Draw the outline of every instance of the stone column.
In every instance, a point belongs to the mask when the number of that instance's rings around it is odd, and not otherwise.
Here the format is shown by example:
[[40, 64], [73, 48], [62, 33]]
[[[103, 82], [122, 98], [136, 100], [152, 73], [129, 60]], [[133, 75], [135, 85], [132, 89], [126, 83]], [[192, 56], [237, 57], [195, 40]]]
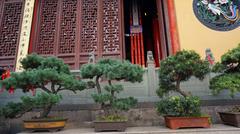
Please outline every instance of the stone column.
[[152, 51], [148, 51], [147, 54], [147, 73], [148, 89], [148, 96], [155, 96], [156, 94], [156, 86], [157, 84], [156, 77], [155, 64], [153, 56]]

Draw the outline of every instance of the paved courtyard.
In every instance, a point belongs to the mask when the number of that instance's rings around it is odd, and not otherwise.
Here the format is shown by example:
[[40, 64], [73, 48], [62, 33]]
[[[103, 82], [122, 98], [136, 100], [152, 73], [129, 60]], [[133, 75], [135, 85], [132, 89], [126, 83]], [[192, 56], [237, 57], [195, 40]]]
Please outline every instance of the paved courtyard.
[[[163, 126], [145, 127], [130, 127], [124, 132], [101, 132], [97, 134], [240, 134], [240, 128], [238, 128], [221, 124], [215, 124], [210, 128], [206, 128], [208, 129], [203, 128], [185, 129], [172, 130], [167, 128]], [[65, 129], [61, 131], [57, 132], [55, 132], [53, 133], [60, 134], [95, 134], [94, 129], [90, 128], [80, 128], [76, 129]], [[35, 132], [34, 134], [53, 134], [49, 132], [44, 132], [38, 133]], [[21, 132], [23, 133], [18, 133], [21, 134], [29, 134], [29, 132]]]

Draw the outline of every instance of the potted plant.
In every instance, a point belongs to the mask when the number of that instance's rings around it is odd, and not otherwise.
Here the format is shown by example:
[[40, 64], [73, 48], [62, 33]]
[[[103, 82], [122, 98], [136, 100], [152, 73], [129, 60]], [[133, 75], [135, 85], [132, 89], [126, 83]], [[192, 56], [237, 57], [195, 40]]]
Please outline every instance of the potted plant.
[[[231, 97], [235, 97], [233, 96], [240, 91], [240, 44], [235, 48], [222, 55], [220, 63], [216, 63], [213, 67], [212, 71], [218, 74], [210, 80], [210, 88], [213, 94], [216, 95], [220, 93], [220, 92], [224, 90], [228, 90]], [[221, 118], [224, 124], [227, 124], [232, 125], [238, 127], [240, 127], [240, 107], [238, 106], [227, 112], [219, 112]]]
[[[4, 113], [2, 109], [0, 107], [0, 133], [8, 133], [9, 128], [9, 124], [8, 120], [4, 117]], [[5, 79], [9, 77], [10, 77], [10, 70], [6, 68], [1, 68], [0, 66], [0, 81]], [[0, 92], [3, 92], [4, 90], [5, 89], [1, 89]]]
[[[1, 111], [6, 118], [14, 118], [21, 117], [25, 113], [34, 109], [43, 109], [39, 116], [32, 118], [28, 120], [24, 120], [24, 128], [31, 130], [40, 130], [44, 129], [48, 130], [53, 129], [62, 129], [65, 125], [66, 119], [61, 117], [52, 117], [48, 116], [51, 110], [52, 106], [56, 104], [61, 100], [61, 96], [58, 93], [64, 90], [71, 91], [75, 93], [84, 89], [86, 86], [85, 82], [80, 81], [76, 79], [73, 75], [71, 75], [70, 71], [67, 65], [63, 63], [63, 61], [58, 59], [54, 57], [50, 57], [44, 58], [35, 54], [29, 55], [21, 61], [22, 66], [24, 70], [21, 72], [15, 73], [11, 73], [11, 76], [1, 81], [0, 82], [1, 87], [9, 91], [9, 93], [14, 93], [14, 90], [18, 89], [22, 89], [23, 92], [32, 92], [34, 97], [25, 96], [21, 98], [21, 102], [17, 103], [10, 103], [3, 107]], [[36, 90], [39, 90], [43, 93], [40, 93], [35, 96]]]
[[[45, 107], [49, 105], [53, 105], [52, 106], [56, 104], [61, 100], [61, 96], [60, 95], [50, 94], [42, 92], [42, 93], [39, 94], [39, 93], [34, 97], [25, 96], [21, 97], [21, 102], [16, 102], [18, 103], [11, 102], [6, 105], [0, 109], [0, 114], [1, 112], [0, 118], [4, 119], [4, 121], [8, 121], [8, 120], [13, 118], [17, 118], [21, 117], [24, 113], [31, 111], [33, 109], [40, 109]], [[44, 118], [34, 117], [30, 120], [24, 120], [24, 128], [25, 128], [32, 131], [39, 130], [46, 130], [53, 131], [60, 130], [65, 126], [66, 122], [67, 119], [60, 117], [46, 117]], [[6, 129], [2, 131], [8, 131], [7, 128], [5, 127]]]
[[[95, 64], [91, 64], [93, 63], [83, 65], [80, 69], [80, 73], [81, 77], [90, 79], [94, 80], [93, 84], [96, 86], [97, 92], [96, 94], [92, 94], [92, 97], [96, 103], [100, 104], [103, 111], [103, 114], [97, 117], [94, 123], [95, 131], [124, 131], [126, 128], [127, 117], [122, 116], [121, 111], [127, 111], [132, 107], [136, 105], [137, 101], [134, 97], [120, 98], [116, 95], [121, 92], [124, 88], [121, 84], [117, 84], [118, 81], [123, 80], [131, 82], [141, 82], [143, 74], [143, 69], [137, 65], [134, 65], [127, 61], [122, 61], [111, 59], [103, 59]], [[105, 87], [100, 85], [100, 79], [108, 83], [103, 86]], [[104, 91], [103, 92], [102, 88], [103, 87]]]
[[8, 121], [4, 116], [3, 110], [0, 108], [0, 133], [2, 134], [9, 133], [9, 122]]
[[[156, 91], [159, 97], [163, 98], [157, 105], [157, 110], [161, 115], [165, 116], [165, 120], [166, 126], [172, 129], [182, 128], [187, 127], [209, 127], [209, 121], [208, 117], [202, 117], [200, 110], [200, 100], [197, 96], [192, 96], [190, 92], [187, 92], [181, 89], [181, 82], [189, 80], [193, 76], [201, 80], [205, 78], [203, 77], [210, 71], [208, 62], [200, 59], [200, 56], [196, 52], [183, 50], [176, 53], [176, 55], [170, 56], [165, 59], [166, 60], [161, 61], [159, 72], [159, 89]], [[177, 96], [169, 97], [167, 96], [169, 92], [175, 92], [180, 93], [181, 97]]]

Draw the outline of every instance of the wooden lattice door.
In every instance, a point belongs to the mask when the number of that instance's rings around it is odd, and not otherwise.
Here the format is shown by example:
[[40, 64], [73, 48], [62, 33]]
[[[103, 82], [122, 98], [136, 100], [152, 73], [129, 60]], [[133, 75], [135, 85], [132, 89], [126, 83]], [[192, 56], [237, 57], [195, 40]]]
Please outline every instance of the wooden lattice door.
[[122, 24], [122, 14], [123, 10], [122, 3], [123, 5], [123, 0], [103, 0], [102, 3], [103, 12], [102, 17], [103, 38], [102, 51], [102, 57], [111, 58], [119, 58], [119, 59], [123, 58], [123, 45], [122, 40], [123, 42], [122, 35], [122, 29], [123, 31]]
[[0, 0], [0, 67], [6, 67], [12, 69], [10, 70], [14, 70], [15, 66], [18, 43], [19, 43], [19, 39], [21, 24], [23, 10], [23, 6], [24, 4], [23, 0]]
[[89, 53], [94, 52], [97, 61], [101, 57], [112, 58], [123, 58], [123, 51], [121, 23], [122, 12], [121, 9], [121, 4], [122, 0], [39, 0], [39, 8], [38, 12], [39, 18], [37, 22], [37, 31], [35, 32], [34, 41], [33, 52], [46, 56], [56, 56], [63, 59], [65, 63], [69, 64], [72, 69], [78, 69], [83, 64], [88, 62]]

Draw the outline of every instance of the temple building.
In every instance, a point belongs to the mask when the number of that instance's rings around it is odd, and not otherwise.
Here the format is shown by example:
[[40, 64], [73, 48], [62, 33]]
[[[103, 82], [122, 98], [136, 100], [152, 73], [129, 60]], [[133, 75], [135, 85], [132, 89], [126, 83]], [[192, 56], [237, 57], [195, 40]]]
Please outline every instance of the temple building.
[[[69, 65], [72, 70], [78, 70], [81, 65], [88, 62], [89, 56], [92, 52], [97, 60], [101, 58], [111, 58], [126, 59], [136, 64], [146, 67], [147, 52], [152, 50], [155, 61], [155, 66], [159, 68], [159, 62], [166, 57], [173, 54], [182, 49], [192, 49], [198, 52], [205, 59], [205, 49], [210, 49], [216, 59], [219, 60], [220, 56], [229, 49], [237, 46], [240, 41], [239, 16], [238, 16], [240, 4], [239, 0], [227, 0], [229, 7], [222, 1], [215, 0], [216, 2], [209, 0], [164, 0], [0, 0], [0, 67], [7, 67], [16, 71], [21, 70], [20, 63], [21, 59], [30, 53], [36, 53], [45, 56], [55, 56], [61, 58]], [[225, 11], [211, 8], [217, 1], [219, 8], [230, 9]], [[204, 16], [205, 12], [209, 12], [210, 16]]]
[[[95, 62], [102, 58], [126, 59], [132, 63], [140, 65], [144, 70], [141, 82], [132, 83], [123, 80], [119, 81], [120, 85], [112, 85], [110, 80], [105, 79], [101, 79], [97, 76], [93, 81], [99, 81], [103, 85], [110, 84], [106, 87], [117, 100], [121, 97], [135, 97], [138, 101], [138, 105], [128, 112], [128, 126], [157, 126], [164, 124], [163, 117], [159, 116], [155, 109], [156, 104], [160, 99], [156, 92], [159, 87], [159, 70], [160, 62], [168, 56], [172, 55], [181, 50], [194, 50], [201, 55], [201, 58], [208, 60], [212, 65], [220, 60], [221, 56], [229, 50], [236, 47], [240, 42], [240, 0], [0, 0], [0, 77], [3, 72], [2, 79], [9, 77], [12, 71], [22, 71], [21, 64], [21, 60], [27, 55], [31, 53], [36, 53], [43, 56], [54, 56], [62, 59], [71, 68], [71, 73], [79, 78], [80, 72], [79, 68], [86, 63]], [[69, 128], [92, 127], [92, 122], [104, 110], [98, 111], [101, 105], [95, 105], [92, 93], [97, 93], [97, 89], [93, 88], [74, 93], [61, 90], [61, 102], [52, 109], [53, 116], [57, 115], [68, 118]], [[208, 73], [201, 82], [197, 77], [192, 77], [187, 81], [181, 82], [181, 89], [191, 94], [200, 98], [202, 103], [201, 107], [203, 112], [211, 115], [211, 123], [220, 123], [220, 119], [216, 113], [229, 109], [235, 105], [240, 105], [240, 94], [237, 94], [233, 99], [225, 91], [214, 97], [210, 88], [210, 81], [216, 74], [212, 73]], [[13, 95], [3, 91], [5, 87], [0, 85], [0, 107], [10, 102], [20, 102], [20, 96], [35, 94], [35, 85], [30, 85], [26, 87], [31, 93], [24, 93], [25, 90], [16, 90]], [[21, 131], [22, 121], [33, 115], [39, 115], [39, 110], [37, 109], [22, 118], [6, 121], [11, 123], [10, 128], [13, 134]], [[125, 90], [119, 94], [119, 98], [114, 96], [114, 92], [120, 92], [122, 84]], [[58, 87], [59, 90], [64, 89], [62, 85], [57, 86], [53, 81], [51, 88]], [[191, 108], [195, 105], [201, 105], [194, 99], [189, 99], [189, 104], [193, 104], [191, 100], [195, 103]], [[115, 105], [119, 105], [124, 109], [128, 109], [123, 102]], [[50, 86], [48, 80], [44, 78], [47, 84], [44, 83], [43, 88]], [[14, 93], [14, 84], [9, 89], [10, 93]], [[59, 77], [72, 81], [66, 75]], [[115, 115], [105, 119], [115, 120]], [[108, 94], [98, 97], [103, 100], [105, 95], [108, 99]], [[208, 115], [203, 113], [203, 117], [207, 119]], [[125, 120], [116, 116], [121, 122]], [[110, 72], [110, 77], [116, 78]], [[33, 83], [39, 83], [36, 78]], [[77, 84], [72, 84], [76, 87], [80, 86]], [[178, 98], [175, 102], [182, 101]], [[206, 71], [201, 71], [198, 75]], [[55, 99], [51, 103], [55, 104]], [[114, 91], [115, 86], [118, 90]], [[198, 107], [193, 109], [197, 111]], [[90, 81], [89, 85], [93, 85]]]

